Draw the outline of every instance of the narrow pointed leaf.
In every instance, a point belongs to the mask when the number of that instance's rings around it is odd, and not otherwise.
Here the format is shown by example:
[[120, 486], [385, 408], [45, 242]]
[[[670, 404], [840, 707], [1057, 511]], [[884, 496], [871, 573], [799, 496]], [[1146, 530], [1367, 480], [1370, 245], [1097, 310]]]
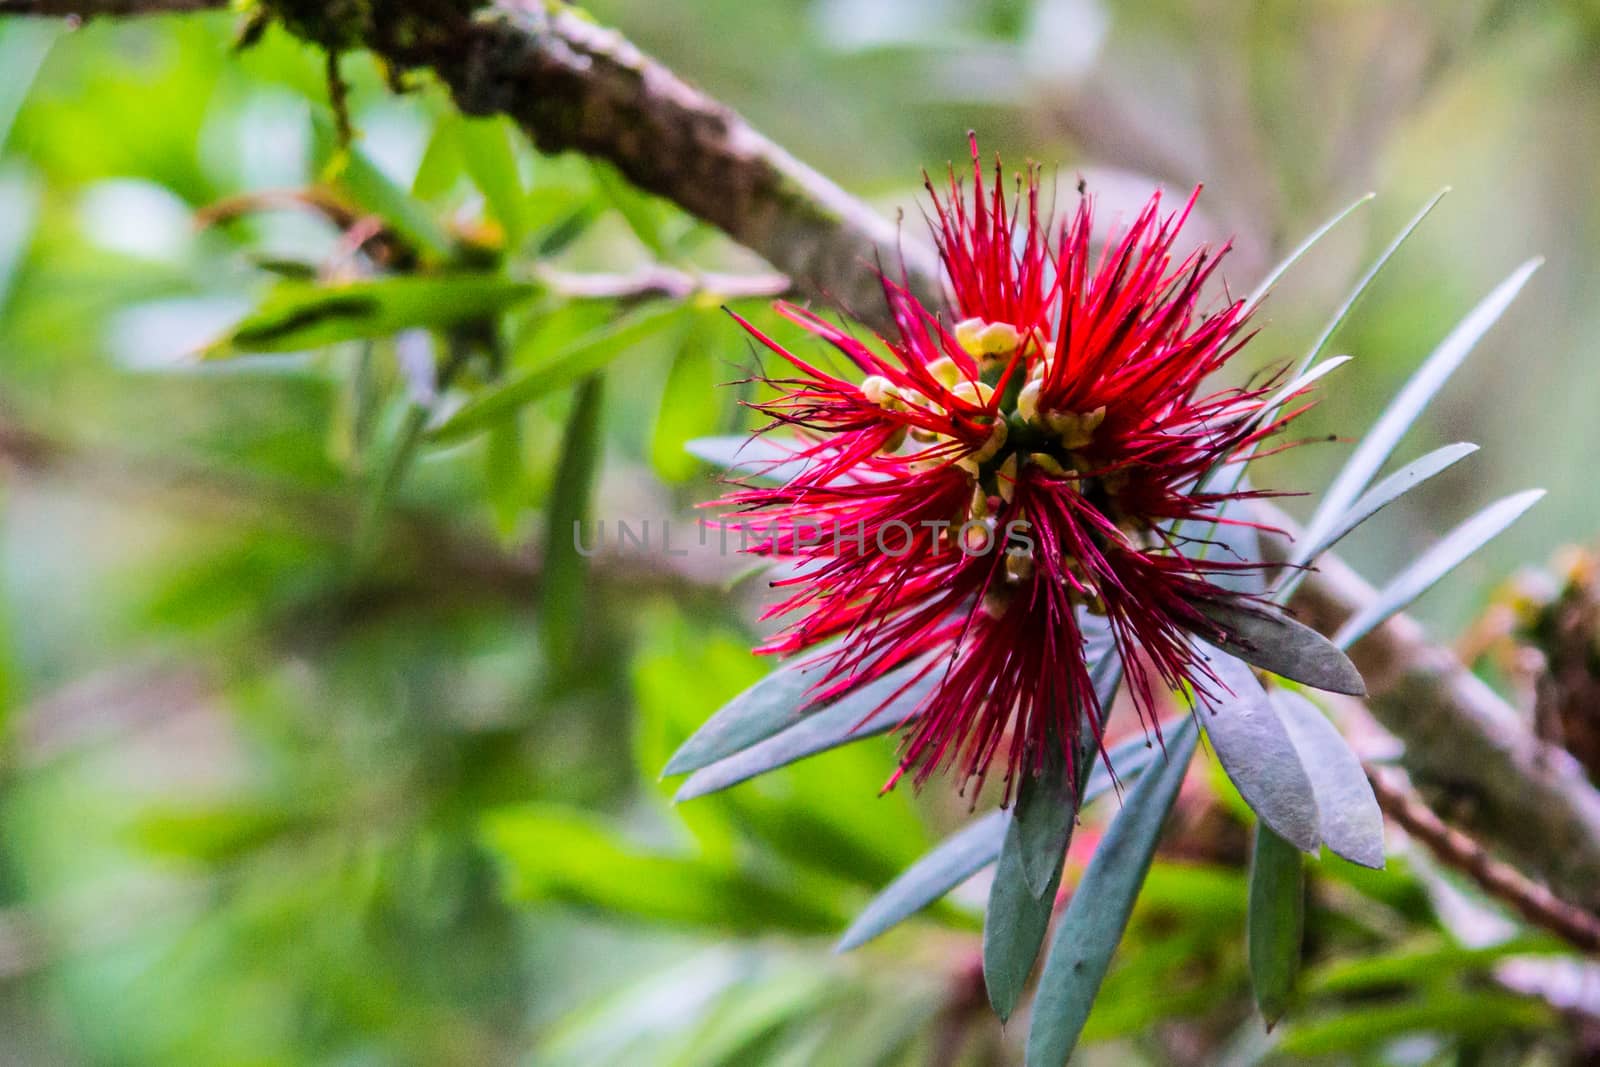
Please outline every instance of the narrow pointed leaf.
[[1317, 807], [1313, 787], [1294, 746], [1259, 682], [1246, 664], [1228, 654], [1200, 643], [1198, 647], [1221, 686], [1211, 686], [1216, 692], [1197, 701], [1197, 713], [1219, 761], [1240, 794], [1256, 815], [1279, 835], [1303, 851], [1314, 851], [1320, 843]]
[[1305, 885], [1304, 858], [1301, 852], [1259, 823], [1255, 835], [1248, 904], [1247, 935], [1249, 966], [1256, 1003], [1269, 1031], [1281, 1019], [1293, 994], [1300, 966], [1303, 929]]
[[1339, 648], [1347, 648], [1408, 606], [1462, 562], [1518, 519], [1544, 495], [1543, 489], [1522, 492], [1496, 502], [1456, 528], [1391, 581], [1365, 608], [1351, 617], [1333, 638]]
[[1358, 208], [1374, 198], [1374, 193], [1369, 192], [1348, 205], [1322, 224], [1275, 266], [1250, 294], [1246, 301], [1248, 306], [1253, 307], [1261, 302], [1272, 288], [1290, 268], [1335, 227]]
[[1352, 862], [1375, 870], [1384, 868], [1383, 815], [1358, 757], [1331, 722], [1306, 697], [1289, 690], [1275, 690], [1270, 697], [1312, 783], [1319, 813], [1319, 832], [1329, 850]]
[[1383, 251], [1359, 280], [1330, 319], [1300, 364], [1301, 371], [1311, 365], [1322, 350], [1337, 332], [1355, 306], [1385, 266], [1406, 242], [1422, 222], [1450, 190], [1447, 186], [1425, 204]]
[[313, 112], [312, 117], [314, 154], [317, 167], [325, 179], [331, 181], [366, 213], [377, 216], [427, 259], [440, 262], [448, 260], [454, 252], [454, 241], [429, 208], [391, 180], [357, 145], [341, 145], [333, 123], [327, 117]]
[[1019, 850], [1019, 865], [1027, 888], [1036, 897], [1043, 897], [1063, 861], [1076, 816], [1075, 791], [1064, 766], [1057, 764], [1046, 767], [1042, 774], [1025, 776], [1019, 787], [1014, 816], [1006, 837], [1005, 848]]
[[1406, 383], [1356, 449], [1322, 499], [1307, 529], [1306, 540], [1315, 543], [1325, 537], [1357, 500], [1410, 427], [1483, 336], [1507, 308], [1542, 261], [1535, 258], [1523, 264], [1477, 305], [1448, 335]]
[[[1049, 925], [1061, 876], [1061, 864], [1056, 864], [1042, 894], [1036, 895], [1027, 885], [1021, 862], [1021, 849], [1002, 847], [985, 915], [983, 938], [983, 969], [986, 989], [991, 1006], [1002, 1021], [1009, 1019], [1033, 969]], [[1007, 835], [1010, 840], [1014, 822]]]
[[437, 442], [458, 440], [472, 435], [506, 418], [534, 400], [571, 385], [599, 369], [681, 317], [681, 310], [673, 304], [662, 304], [633, 312], [614, 323], [585, 335], [559, 350], [541, 354], [536, 365], [498, 386], [484, 392], [468, 403], [429, 435]]
[[576, 548], [576, 527], [586, 518], [603, 447], [603, 376], [596, 375], [584, 381], [564, 432], [562, 449], [551, 492], [546, 545], [546, 556], [540, 586], [540, 627], [547, 656], [557, 667], [565, 667], [575, 659], [584, 615], [583, 587], [587, 574], [587, 562]]
[[1316, 631], [1274, 610], [1237, 603], [1209, 602], [1195, 605], [1211, 620], [1223, 628], [1226, 634], [1217, 641], [1219, 647], [1250, 664], [1278, 675], [1322, 690], [1363, 697], [1367, 693], [1361, 675], [1340, 648]]
[[713, 715], [672, 755], [662, 773], [666, 777], [688, 774], [734, 754], [795, 725], [815, 711], [807, 697], [826, 672], [826, 648], [797, 662], [782, 665], [736, 696]]
[[455, 131], [463, 162], [474, 183], [482, 194], [489, 212], [500, 224], [505, 234], [507, 249], [515, 253], [526, 233], [527, 195], [519, 170], [513, 129], [508, 121], [497, 116], [493, 118], [466, 118], [459, 121]]
[[998, 858], [1009, 821], [1006, 811], [996, 810], [953, 834], [899, 876], [863, 910], [834, 947], [837, 952], [849, 951], [875, 938], [944, 896]]
[[[829, 705], [802, 718], [796, 725], [693, 773], [674, 796], [678, 803], [713, 793], [807, 757], [852, 742], [885, 733], [907, 719], [943, 675], [937, 669], [907, 686], [908, 679], [920, 666], [861, 687]], [[906, 691], [895, 696], [903, 686]]]
[[1164, 824], [1194, 752], [1198, 736], [1192, 720], [1187, 718], [1167, 739], [1164, 764], [1159, 759], [1142, 774], [1100, 844], [1055, 931], [1035, 999], [1026, 1052], [1027, 1067], [1061, 1067], [1073, 1049], [1128, 922], [1137, 894], [1148, 872]]
[[1305, 536], [1290, 558], [1288, 566], [1297, 567], [1308, 565], [1372, 516], [1414, 488], [1478, 450], [1478, 446], [1470, 443], [1456, 443], [1432, 451], [1385, 478], [1365, 493], [1316, 542]]
[[346, 341], [386, 337], [413, 327], [441, 328], [493, 315], [531, 297], [537, 290], [533, 284], [486, 272], [466, 271], [428, 275], [398, 276], [319, 285], [290, 279], [277, 283], [260, 305], [203, 353], [205, 359], [219, 359], [243, 353], [276, 353], [300, 351]]
[[[1006, 813], [998, 810], [955, 833], [907, 869], [888, 886], [860, 914], [837, 944], [836, 951], [847, 951], [868, 942], [938, 900], [999, 857], [1007, 825]], [[1113, 747], [1106, 756], [1124, 785], [1131, 784], [1146, 767], [1161, 758], [1161, 750], [1141, 735]], [[1103, 761], [1097, 761], [1085, 786], [1082, 805], [1088, 805], [1108, 793], [1114, 782]], [[1182, 727], [1185, 717], [1163, 723], [1163, 736]]]

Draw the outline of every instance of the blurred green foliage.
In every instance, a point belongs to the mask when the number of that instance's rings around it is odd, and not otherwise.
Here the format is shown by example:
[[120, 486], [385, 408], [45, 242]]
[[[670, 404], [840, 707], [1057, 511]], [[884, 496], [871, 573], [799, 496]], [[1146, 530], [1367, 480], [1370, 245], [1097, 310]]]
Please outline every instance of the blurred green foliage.
[[[762, 266], [718, 236], [584, 160], [538, 158], [504, 122], [460, 119], [435, 88], [391, 97], [370, 65], [350, 59], [359, 142], [334, 144], [320, 57], [278, 32], [234, 57], [225, 16], [82, 28], [0, 21], [0, 714], [7, 755], [0, 801], [0, 1059], [28, 1063], [898, 1064], [1010, 1062], [1026, 1027], [1000, 1031], [977, 984], [977, 886], [850, 957], [830, 954], [830, 941], [873, 894], [968, 814], [942, 787], [877, 795], [894, 764], [890, 741], [862, 742], [677, 809], [659, 768], [708, 713], [767, 669], [749, 651], [764, 590], [724, 558], [578, 553], [562, 539], [573, 518], [673, 518], [684, 531], [715, 487], [683, 442], [740, 426], [753, 353], [713, 293], [639, 300], [571, 295], [544, 274], [622, 276], [643, 267], [754, 274]], [[1499, 567], [1535, 545], [1594, 532], [1584, 459], [1600, 444], [1592, 418], [1595, 241], [1596, 18], [1584, 4], [1102, 5], [1091, 0], [743, 4], [610, 0], [594, 8], [834, 177], [888, 207], [913, 204], [918, 170], [959, 154], [968, 125], [992, 148], [1085, 172], [1103, 195], [1207, 178], [1207, 225], [1238, 234], [1236, 288], [1331, 209], [1371, 185], [1382, 193], [1370, 217], [1288, 278], [1272, 302], [1263, 360], [1298, 354], [1364, 257], [1438, 184], [1459, 187], [1335, 342], [1360, 360], [1318, 412], [1314, 432], [1358, 433], [1408, 369], [1511, 263], [1540, 250], [1552, 267], [1414, 444], [1483, 440], [1481, 500], [1535, 477], [1555, 491], [1536, 519], [1427, 606], [1457, 624]], [[1553, 953], [1415, 852], [1376, 875], [1329, 857], [1312, 867], [1301, 1000], [1269, 1038], [1251, 1012], [1244, 947], [1246, 812], [1221, 775], [1193, 782], [1086, 1032], [1090, 1062], [1239, 1062], [1317, 1054], [1363, 1063], [1547, 1062], [1578, 1047], [1555, 1009], [1496, 978], [1501, 961]], [[1402, 536], [1352, 541], [1361, 561], [1389, 571], [1460, 513], [1442, 487], [1396, 505]], [[1339, 452], [1306, 448], [1274, 462], [1285, 485], [1322, 477]], [[782, 338], [793, 335], [756, 300], [736, 308]]]

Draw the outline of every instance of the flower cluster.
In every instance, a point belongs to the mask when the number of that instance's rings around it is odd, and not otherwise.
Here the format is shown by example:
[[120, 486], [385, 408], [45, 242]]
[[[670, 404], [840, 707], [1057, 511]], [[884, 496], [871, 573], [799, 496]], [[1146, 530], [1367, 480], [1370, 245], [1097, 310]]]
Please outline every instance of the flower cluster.
[[755, 405], [771, 419], [761, 433], [784, 446], [786, 481], [777, 487], [744, 485], [724, 498], [732, 524], [760, 525], [751, 552], [796, 563], [771, 614], [793, 619], [762, 651], [796, 655], [833, 641], [815, 699], [825, 700], [913, 662], [936, 683], [905, 717], [901, 769], [920, 782], [942, 767], [980, 784], [994, 760], [1003, 759], [1009, 785], [1019, 770], [1035, 772], [1056, 752], [1070, 768], [1088, 729], [1098, 743], [1105, 714], [1090, 682], [1085, 643], [1089, 616], [1100, 616], [1122, 654], [1134, 700], [1147, 719], [1160, 690], [1214, 684], [1190, 637], [1214, 634], [1206, 606], [1233, 597], [1218, 576], [1261, 564], [1195, 548], [1205, 539], [1177, 533], [1186, 521], [1208, 529], [1223, 505], [1245, 492], [1207, 489], [1206, 475], [1248, 454], [1295, 413], [1274, 416], [1267, 383], [1208, 391], [1204, 383], [1248, 341], [1246, 303], [1213, 299], [1208, 289], [1227, 246], [1175, 258], [1174, 245], [1195, 201], [1164, 214], [1158, 193], [1120, 233], [1092, 246], [1094, 203], [1087, 196], [1059, 223], [1041, 210], [1039, 174], [1031, 168], [1008, 197], [1000, 166], [987, 185], [974, 140], [971, 196], [953, 173], [944, 196], [933, 189], [932, 229], [947, 277], [953, 319], [925, 306], [902, 284], [883, 279], [897, 335], [862, 339], [801, 308], [779, 304], [779, 312], [842, 353], [849, 370], [835, 373], [743, 323], [787, 367], [767, 380], [776, 395]]

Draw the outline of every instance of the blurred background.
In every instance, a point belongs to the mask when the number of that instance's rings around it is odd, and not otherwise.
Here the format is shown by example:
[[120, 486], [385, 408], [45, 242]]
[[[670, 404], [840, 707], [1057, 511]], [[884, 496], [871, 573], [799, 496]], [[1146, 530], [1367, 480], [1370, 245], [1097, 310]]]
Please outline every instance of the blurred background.
[[[540, 158], [506, 125], [459, 119], [435, 85], [397, 97], [365, 56], [345, 59], [357, 143], [337, 149], [321, 57], [276, 30], [238, 56], [227, 15], [81, 27], [0, 19], [0, 1062], [24, 1064], [982, 1064], [1018, 1062], [1025, 1023], [1002, 1030], [983, 1002], [977, 950], [984, 876], [919, 921], [844, 957], [831, 939], [892, 876], [969, 816], [944, 787], [876, 794], [895, 762], [890, 741], [863, 742], [680, 809], [658, 774], [668, 755], [710, 712], [769, 668], [749, 653], [765, 589], [727, 560], [610, 550], [586, 561], [546, 535], [578, 518], [690, 517], [717, 485], [682, 443], [746, 425], [738, 403], [753, 354], [712, 291], [649, 299], [626, 285], [652, 266], [759, 276], [761, 263], [585, 160]], [[1600, 10], [1584, 0], [1114, 4], [1090, 0], [599, 0], [589, 9], [801, 157], [916, 229], [921, 176], [963, 156], [967, 128], [1010, 161], [1038, 160], [1069, 189], [1079, 175], [1112, 207], [1205, 182], [1198, 231], [1237, 239], [1227, 277], [1241, 294], [1318, 223], [1369, 189], [1379, 195], [1293, 269], [1270, 299], [1250, 365], [1298, 357], [1377, 250], [1443, 185], [1454, 188], [1392, 263], [1333, 344], [1357, 358], [1326, 387], [1306, 433], [1356, 438], [1455, 320], [1526, 257], [1548, 262], [1407, 442], [1408, 456], [1460, 439], [1484, 450], [1346, 543], [1345, 558], [1380, 580], [1481, 503], [1534, 484], [1551, 490], [1539, 509], [1418, 605], [1441, 641], [1469, 634], [1518, 568], [1541, 567], [1544, 588], [1576, 579], [1563, 545], [1595, 536], [1600, 256]], [[1090, 1025], [1085, 1062], [1591, 1063], [1600, 981], [1397, 837], [1389, 871], [1373, 875], [1328, 856], [1314, 867], [1303, 1004], [1268, 1038], [1250, 1007], [1243, 946], [1247, 821], [1226, 780], [1202, 759]], [[457, 260], [546, 284], [470, 337], [416, 331], [201, 362], [197, 355], [288, 279], [398, 273], [431, 241]], [[1318, 488], [1349, 450], [1334, 442], [1280, 456], [1258, 482]], [[448, 441], [425, 435], [452, 403], [527, 379], [536, 385]], [[776, 330], [759, 298], [735, 307]]]

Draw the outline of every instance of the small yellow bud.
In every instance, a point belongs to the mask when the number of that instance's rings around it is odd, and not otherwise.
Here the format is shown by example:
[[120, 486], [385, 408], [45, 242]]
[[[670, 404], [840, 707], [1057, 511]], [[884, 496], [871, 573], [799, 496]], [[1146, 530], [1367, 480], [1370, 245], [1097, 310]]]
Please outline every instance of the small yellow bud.
[[951, 388], [950, 393], [952, 397], [980, 407], [988, 407], [996, 393], [993, 387], [983, 382], [961, 381]]
[[1059, 435], [1063, 447], [1069, 450], [1082, 448], [1091, 442], [1098, 427], [1103, 423], [1106, 413], [1106, 407], [1102, 406], [1086, 414], [1080, 414], [1068, 412], [1047, 412], [1044, 417], [1046, 425]]
[[986, 520], [991, 514], [987, 493], [981, 486], [974, 486], [973, 493], [964, 520]]
[[941, 357], [929, 364], [927, 370], [934, 378], [947, 388], [953, 387], [962, 380], [963, 376], [961, 369], [954, 360], [948, 357]]
[[1041, 383], [1035, 380], [1029, 382], [1021, 389], [1017, 399], [1017, 413], [1026, 421], [1037, 421], [1036, 417], [1038, 413], [1037, 403], [1041, 388]]
[[1021, 336], [1015, 327], [1006, 323], [991, 323], [980, 332], [977, 339], [980, 347], [979, 355], [992, 358], [1009, 356], [1016, 351], [1021, 341]]
[[1049, 475], [1057, 477], [1064, 477], [1068, 475], [1067, 469], [1054, 457], [1046, 453], [1031, 453], [1028, 458], [1029, 462], [1042, 470]]
[[967, 458], [980, 465], [991, 459], [1000, 452], [1005, 445], [1008, 435], [1007, 423], [1003, 420], [996, 420], [990, 435], [983, 446]]
[[862, 395], [869, 403], [882, 407], [887, 407], [886, 400], [894, 396], [894, 386], [887, 378], [877, 375], [870, 375], [862, 382], [859, 388]]
[[1017, 478], [1019, 470], [1019, 458], [1014, 452], [1002, 462], [997, 474], [997, 486], [998, 494], [1005, 503], [1009, 504], [1014, 499]]
[[979, 318], [969, 318], [957, 323], [955, 327], [955, 336], [958, 343], [964, 351], [971, 355], [977, 356], [981, 350], [978, 339], [981, 332], [988, 323]]
[[981, 361], [998, 359], [1009, 356], [1016, 351], [1023, 337], [1015, 327], [1007, 323], [988, 323], [981, 319], [964, 319], [955, 326], [955, 338], [965, 352]]
[[1034, 559], [1031, 551], [1013, 548], [1007, 550], [1005, 561], [1006, 580], [1009, 584], [1017, 585], [1031, 578], [1034, 572]]

